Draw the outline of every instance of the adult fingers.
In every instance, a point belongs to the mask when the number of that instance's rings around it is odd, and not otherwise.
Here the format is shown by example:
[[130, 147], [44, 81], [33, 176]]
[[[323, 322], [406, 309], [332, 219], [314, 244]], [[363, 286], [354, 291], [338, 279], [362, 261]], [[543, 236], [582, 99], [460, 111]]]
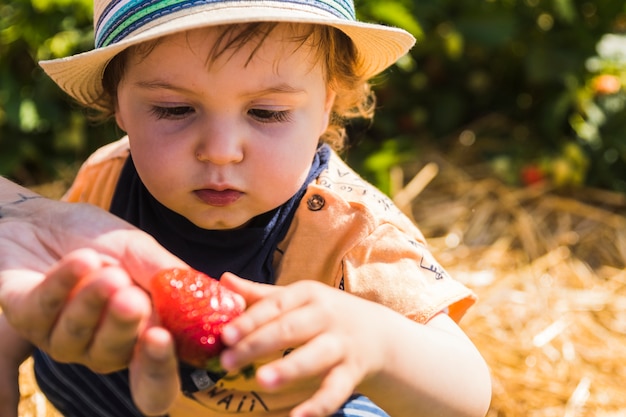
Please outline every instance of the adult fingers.
[[180, 383], [178, 377], [178, 369], [173, 340], [169, 332], [159, 327], [151, 327], [142, 334], [129, 368], [129, 378], [132, 397], [142, 413], [149, 416], [165, 414], [172, 405], [178, 394]]
[[29, 344], [23, 341], [6, 320], [6, 318], [0, 311], [0, 333], [3, 339], [0, 345], [0, 416], [7, 417], [18, 417], [18, 403], [20, 397], [18, 379], [19, 381], [19, 365], [30, 353], [31, 349]]
[[56, 320], [72, 291], [80, 280], [94, 270], [101, 267], [101, 261], [98, 255], [90, 250], [82, 249], [69, 254], [52, 267], [46, 275], [31, 272], [13, 271], [5, 272], [3, 294], [3, 300], [4, 313], [9, 321], [24, 337], [41, 347], [45, 348], [48, 344], [49, 335]]
[[[145, 289], [149, 289], [151, 280], [154, 275], [161, 270], [167, 268], [179, 267], [183, 268], [187, 266], [184, 262], [161, 246], [157, 241], [145, 232], [138, 230], [127, 230], [123, 229], [107, 233], [108, 250], [113, 251], [112, 256], [119, 261], [121, 266], [129, 273], [133, 280]], [[116, 246], [113, 248], [109, 247], [112, 245]], [[119, 239], [115, 238], [119, 235]], [[124, 243], [119, 244], [120, 241]]]
[[118, 290], [130, 286], [130, 279], [120, 268], [107, 267], [100, 270], [91, 272], [80, 281], [71, 292], [62, 311], [55, 322], [50, 333], [48, 353], [58, 361], [67, 362], [82, 362], [82, 358], [88, 349], [103, 317], [110, 299]]
[[152, 314], [150, 298], [142, 289], [136, 286], [130, 286], [119, 290], [112, 296], [87, 352], [87, 364], [95, 371], [104, 373], [127, 367], [132, 356], [139, 336], [144, 330]]

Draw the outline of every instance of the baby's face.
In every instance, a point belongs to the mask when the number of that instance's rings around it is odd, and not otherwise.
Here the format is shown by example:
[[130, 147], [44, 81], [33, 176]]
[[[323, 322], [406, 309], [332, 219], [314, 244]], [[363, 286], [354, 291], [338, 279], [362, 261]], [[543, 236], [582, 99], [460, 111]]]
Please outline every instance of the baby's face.
[[130, 56], [125, 74], [118, 88], [118, 108], [116, 116], [118, 123], [129, 135], [132, 156], [140, 177], [153, 196], [170, 209], [182, 215], [198, 226], [207, 229], [228, 229], [241, 227], [254, 217], [278, 207], [294, 195], [306, 178], [321, 134], [326, 130], [334, 94], [327, 86], [323, 73], [324, 66], [310, 62], [314, 55], [307, 45], [295, 49], [295, 43], [284, 41], [286, 27], [278, 26], [247, 64], [253, 45], [247, 45], [232, 55], [229, 50], [209, 66], [207, 58], [218, 34], [217, 29], [204, 29], [171, 36], [158, 43], [147, 56]]

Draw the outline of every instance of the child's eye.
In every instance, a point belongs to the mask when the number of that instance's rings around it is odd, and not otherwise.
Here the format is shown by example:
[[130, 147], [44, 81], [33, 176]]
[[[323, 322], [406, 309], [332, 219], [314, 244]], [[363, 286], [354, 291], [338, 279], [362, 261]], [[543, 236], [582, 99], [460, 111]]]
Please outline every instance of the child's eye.
[[189, 106], [184, 106], [166, 107], [154, 106], [151, 110], [152, 114], [154, 114], [157, 119], [181, 119], [194, 113], [194, 109]]
[[253, 118], [262, 123], [286, 122], [290, 120], [290, 111], [280, 111], [260, 109], [252, 109], [247, 112], [253, 117]]

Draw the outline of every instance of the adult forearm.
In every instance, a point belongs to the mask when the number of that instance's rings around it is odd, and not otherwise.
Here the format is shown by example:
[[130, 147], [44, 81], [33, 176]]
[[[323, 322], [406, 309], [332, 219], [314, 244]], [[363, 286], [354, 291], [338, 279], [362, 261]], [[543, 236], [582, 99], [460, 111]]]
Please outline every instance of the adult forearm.
[[32, 351], [32, 346], [28, 341], [24, 339], [10, 326], [1, 310], [0, 311], [0, 359], [6, 363], [10, 363], [17, 369], [21, 363], [29, 357]]
[[44, 199], [40, 195], [9, 180], [3, 177], [0, 177], [0, 221], [18, 213], [18, 205], [21, 213], [28, 213], [34, 206], [28, 203], [34, 200], [40, 200]]
[[[61, 202], [45, 198], [0, 176], [0, 228], [0, 239], [22, 235], [25, 230], [32, 239], [26, 243], [25, 250], [32, 252], [40, 259], [45, 259], [49, 265], [68, 253], [80, 248], [91, 248], [114, 263], [119, 263], [141, 284], [145, 286], [150, 276], [162, 267], [182, 265], [181, 261], [168, 252], [149, 235], [102, 209], [90, 204]], [[3, 261], [12, 262], [8, 254], [0, 254], [0, 272], [7, 267]], [[13, 260], [24, 266], [23, 258], [16, 259], [13, 255]]]
[[10, 196], [14, 196], [21, 192], [27, 192], [33, 194], [35, 194], [24, 188], [6, 178], [0, 176], [0, 202], [4, 203], [9, 201]]

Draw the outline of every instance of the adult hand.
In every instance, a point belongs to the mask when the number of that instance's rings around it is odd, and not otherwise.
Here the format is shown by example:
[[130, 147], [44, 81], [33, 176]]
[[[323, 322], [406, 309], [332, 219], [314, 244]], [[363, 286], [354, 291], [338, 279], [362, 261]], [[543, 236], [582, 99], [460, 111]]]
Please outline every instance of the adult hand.
[[[163, 267], [183, 266], [183, 263], [159, 245], [152, 237], [105, 211], [90, 205], [63, 203], [42, 198], [24, 189], [9, 202], [5, 196], [0, 206], [0, 304], [8, 320], [21, 335], [42, 349], [63, 360], [75, 359], [79, 362], [103, 371], [120, 367], [120, 362], [110, 356], [119, 356], [120, 350], [129, 351], [128, 347], [122, 349], [120, 341], [114, 340], [107, 346], [100, 346], [98, 334], [92, 342], [89, 328], [94, 327], [97, 313], [106, 313], [97, 326], [107, 332], [102, 338], [114, 330], [124, 334], [132, 333], [127, 327], [138, 327], [150, 312], [149, 298], [136, 283], [145, 288], [151, 276]], [[75, 343], [102, 351], [81, 352], [82, 357], [77, 357], [80, 347], [65, 353], [65, 345]], [[86, 248], [91, 250], [75, 251]]]
[[[183, 265], [183, 263], [159, 245], [153, 238], [120, 219], [103, 210], [88, 204], [64, 203], [47, 199], [14, 184], [0, 177], [0, 249], [0, 271], [17, 270], [44, 272], [63, 256], [79, 248], [93, 248], [103, 260], [113, 265], [119, 265], [129, 273], [136, 282], [146, 287], [150, 277], [160, 268]], [[1, 292], [5, 281], [0, 274], [0, 290]], [[0, 303], [5, 299], [0, 292]]]
[[[98, 372], [110, 372], [131, 365], [131, 385], [139, 387], [132, 392], [140, 409], [153, 413], [149, 400], [158, 397], [165, 406], [173, 400], [176, 392], [163, 393], [163, 385], [171, 387], [177, 378], [174, 366], [157, 381], [150, 376], [156, 366], [164, 361], [163, 352], [169, 352], [164, 362], [175, 363], [171, 341], [150, 337], [152, 330], [143, 336], [152, 314], [149, 297], [142, 288], [146, 288], [150, 277], [160, 269], [185, 265], [158, 244], [152, 237], [105, 211], [90, 205], [63, 203], [43, 198], [4, 179], [0, 179], [0, 305], [8, 321], [20, 335], [58, 360], [81, 363]], [[134, 345], [141, 335], [141, 348]], [[149, 355], [158, 351], [163, 355]], [[140, 385], [137, 381], [149, 382]]]
[[178, 365], [171, 336], [167, 331], [151, 323], [151, 302], [147, 293], [135, 284], [124, 269], [101, 261], [98, 253], [91, 249], [78, 249], [58, 261], [39, 283], [34, 283], [33, 290], [16, 296], [24, 322], [17, 323], [16, 328], [30, 331], [29, 339], [56, 360], [62, 362], [81, 363], [96, 372], [107, 373], [128, 367], [131, 391], [134, 402], [144, 415], [164, 415], [179, 393]]
[[30, 344], [19, 337], [6, 321], [3, 315], [0, 313], [0, 335], [2, 335], [0, 342], [0, 416], [7, 417], [18, 417], [18, 406], [20, 398], [19, 383], [19, 366], [29, 354], [31, 350]]

